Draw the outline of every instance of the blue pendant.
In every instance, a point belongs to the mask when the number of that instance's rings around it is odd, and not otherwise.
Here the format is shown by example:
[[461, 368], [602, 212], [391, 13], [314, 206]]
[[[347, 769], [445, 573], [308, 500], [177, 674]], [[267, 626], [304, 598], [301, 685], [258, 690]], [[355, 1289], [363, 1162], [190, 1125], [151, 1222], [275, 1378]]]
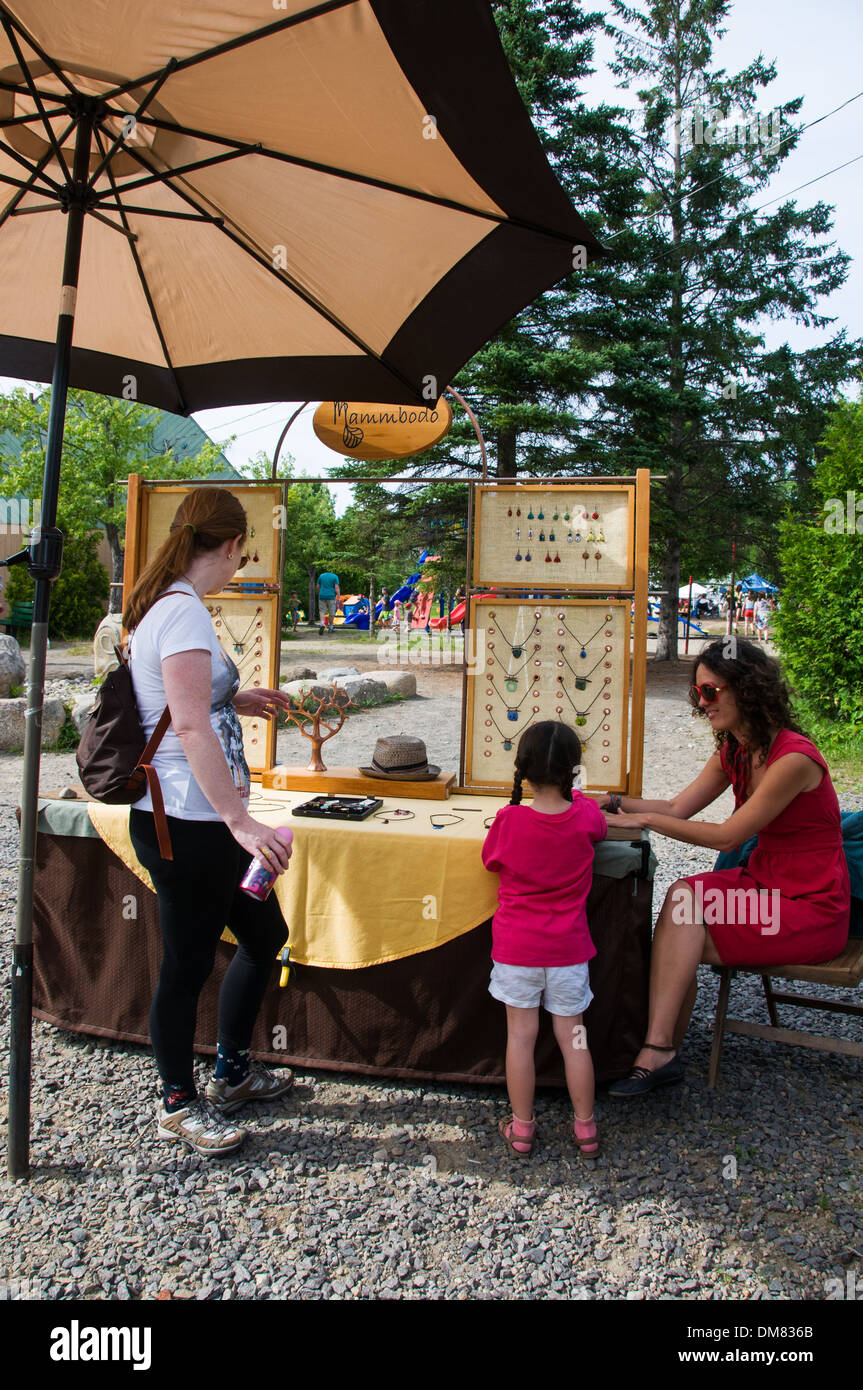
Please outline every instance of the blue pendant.
[[518, 713], [517, 709], [507, 709], [507, 716], [508, 720], [515, 722], [517, 721]]

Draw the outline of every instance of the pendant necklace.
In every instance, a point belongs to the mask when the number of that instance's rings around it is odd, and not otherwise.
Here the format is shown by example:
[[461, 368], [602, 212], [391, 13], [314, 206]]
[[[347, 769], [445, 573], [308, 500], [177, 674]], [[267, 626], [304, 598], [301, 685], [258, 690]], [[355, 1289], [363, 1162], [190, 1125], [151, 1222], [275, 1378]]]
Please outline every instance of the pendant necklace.
[[[497, 623], [500, 634], [505, 644], [509, 646], [514, 658], [517, 659], [522, 655], [528, 641], [537, 631], [540, 615], [536, 613], [534, 615], [534, 626], [524, 639], [514, 644], [510, 642], [500, 625], [493, 610], [488, 616]], [[489, 628], [487, 631], [493, 634], [493, 630]], [[528, 559], [529, 555], [524, 558]]]
[[578, 709], [565, 687], [560, 682], [560, 688], [575, 712], [576, 716], [575, 722], [577, 726], [583, 726], [586, 722], [586, 716], [589, 710], [596, 701], [603, 693], [603, 686], [599, 689], [587, 707], [583, 710]]
[[[562, 662], [567, 666], [574, 676], [576, 689], [584, 690], [592, 674], [602, 662], [606, 652], [603, 652], [595, 664], [590, 670], [583, 674], [578, 673], [571, 665], [566, 656], [562, 644], [558, 648]], [[559, 676], [558, 679], [563, 683]]]
[[565, 620], [565, 615], [561, 613], [557, 613], [558, 620], [566, 631], [576, 642], [580, 648], [579, 657], [586, 660], [587, 654], [586, 648], [599, 634], [607, 623], [612, 621], [612, 615], [607, 614], [594, 633], [584, 642], [569, 628]]
[[217, 628], [223, 625], [226, 632], [232, 641], [235, 653], [241, 656], [243, 655], [246, 642], [262, 611], [260, 607], [257, 608], [242, 638], [238, 638], [231, 628], [220, 605], [211, 612], [215, 620], [218, 614], [218, 620], [214, 622]]
[[516, 723], [518, 716], [518, 711], [530, 693], [534, 682], [529, 681], [525, 692], [518, 703], [514, 705], [510, 705], [505, 697], [500, 692], [493, 677], [489, 676], [489, 681], [498, 696], [502, 701], [507, 711], [507, 719]]
[[[497, 724], [492, 713], [492, 706], [486, 706], [486, 710], [489, 717], [487, 722], [494, 726], [501, 738], [503, 747], [505, 751], [511, 751], [513, 747], [513, 737], [504, 733]], [[485, 738], [490, 741], [490, 735]]]

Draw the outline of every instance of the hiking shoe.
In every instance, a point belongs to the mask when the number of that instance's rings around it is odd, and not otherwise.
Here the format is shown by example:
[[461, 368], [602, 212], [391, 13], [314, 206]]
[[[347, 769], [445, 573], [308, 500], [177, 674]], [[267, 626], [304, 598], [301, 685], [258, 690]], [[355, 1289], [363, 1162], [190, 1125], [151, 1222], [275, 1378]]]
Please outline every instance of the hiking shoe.
[[217, 1114], [207, 1099], [200, 1095], [188, 1106], [174, 1112], [168, 1112], [161, 1103], [158, 1109], [158, 1137], [163, 1139], [178, 1140], [206, 1158], [225, 1155], [234, 1151], [243, 1143], [247, 1135], [246, 1130], [230, 1123]]
[[294, 1076], [291, 1070], [286, 1068], [278, 1073], [274, 1073], [263, 1067], [252, 1068], [243, 1082], [231, 1087], [224, 1078], [211, 1078], [206, 1089], [207, 1096], [214, 1108], [222, 1114], [230, 1113], [248, 1101], [265, 1101], [277, 1099], [290, 1090], [294, 1082]]

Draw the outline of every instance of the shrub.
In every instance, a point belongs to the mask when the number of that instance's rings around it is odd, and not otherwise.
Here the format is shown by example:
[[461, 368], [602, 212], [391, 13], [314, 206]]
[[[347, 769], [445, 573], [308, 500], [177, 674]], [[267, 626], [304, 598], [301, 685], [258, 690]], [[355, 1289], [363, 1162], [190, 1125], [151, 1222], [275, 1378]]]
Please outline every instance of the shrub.
[[[63, 568], [60, 576], [52, 586], [49, 620], [49, 637], [67, 640], [78, 638], [92, 639], [98, 625], [105, 613], [109, 590], [108, 574], [97, 556], [98, 535], [92, 534], [84, 537], [66, 537], [64, 543]], [[35, 585], [24, 566], [15, 566], [10, 570], [4, 597], [11, 608], [12, 602], [32, 602]]]

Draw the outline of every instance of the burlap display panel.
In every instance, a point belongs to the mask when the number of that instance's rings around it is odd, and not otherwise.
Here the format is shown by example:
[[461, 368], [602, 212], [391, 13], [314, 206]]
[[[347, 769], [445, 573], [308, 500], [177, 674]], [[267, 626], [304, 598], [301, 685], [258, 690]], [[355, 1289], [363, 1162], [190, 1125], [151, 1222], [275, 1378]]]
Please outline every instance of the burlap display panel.
[[473, 587], [517, 586], [540, 590], [612, 591], [633, 589], [634, 493], [633, 486], [488, 486], [479, 485], [475, 492], [475, 531]]
[[[441, 947], [394, 963], [357, 970], [300, 967], [288, 989], [278, 989], [278, 963], [260, 1013], [252, 1045], [255, 1055], [270, 1061], [318, 1068], [423, 1079], [488, 1082], [504, 1081], [505, 1013], [488, 994], [491, 939], [489, 922]], [[100, 840], [39, 834], [36, 860], [34, 1009], [37, 1016], [61, 1028], [130, 1042], [148, 1043], [148, 1013], [161, 959], [156, 900]], [[644, 1036], [647, 1014], [652, 884], [629, 876], [621, 879], [595, 876], [586, 908], [598, 955], [589, 963], [594, 1000], [584, 1020], [598, 1079], [603, 1082], [627, 1074]], [[201, 996], [195, 1046], [200, 1052], [216, 1051], [218, 992], [234, 948], [220, 942], [213, 973]], [[536, 1057], [539, 1084], [563, 1085], [563, 1070], [545, 1014]], [[137, 903], [137, 919], [128, 920], [129, 894]]]
[[475, 635], [476, 662], [468, 669], [465, 786], [483, 788], [512, 786], [515, 751], [521, 734], [531, 723], [557, 718], [576, 729], [583, 746], [582, 789], [621, 791], [625, 789], [629, 679], [629, 602], [620, 600], [476, 598], [471, 600], [470, 626]]
[[[212, 616], [215, 630], [221, 646], [239, 670], [241, 690], [257, 688], [274, 688], [278, 686], [277, 664], [279, 656], [278, 629], [278, 595], [251, 594], [208, 597], [205, 604]], [[244, 752], [249, 769], [253, 774], [261, 773], [275, 763], [276, 726], [274, 721], [242, 717]]]
[[[236, 498], [246, 512], [248, 529], [244, 551], [249, 557], [248, 562], [235, 577], [238, 582], [277, 583], [279, 579], [279, 549], [282, 491], [279, 485], [235, 489], [219, 484], [220, 488]], [[141, 569], [145, 567], [167, 537], [177, 508], [191, 488], [182, 486], [144, 487], [141, 498], [141, 527], [143, 535]]]

